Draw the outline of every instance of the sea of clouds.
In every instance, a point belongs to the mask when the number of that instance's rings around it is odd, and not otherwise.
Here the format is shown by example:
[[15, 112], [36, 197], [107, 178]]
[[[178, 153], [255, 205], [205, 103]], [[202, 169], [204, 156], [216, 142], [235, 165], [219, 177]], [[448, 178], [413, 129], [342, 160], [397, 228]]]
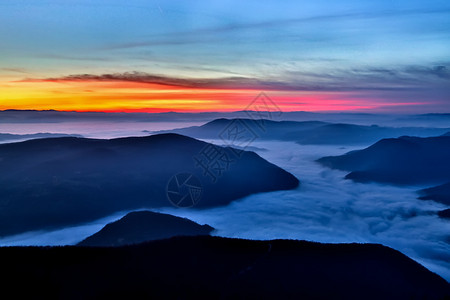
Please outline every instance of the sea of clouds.
[[378, 184], [357, 183], [343, 179], [346, 173], [321, 167], [315, 160], [326, 155], [338, 155], [354, 149], [330, 146], [306, 146], [285, 142], [258, 142], [252, 146], [268, 149], [258, 153], [263, 157], [297, 176], [301, 181], [301, 185], [296, 190], [254, 194], [224, 207], [205, 210], [167, 208], [159, 211], [189, 218], [203, 224], [208, 224], [216, 228], [215, 235], [222, 236], [255, 239], [297, 239], [331, 243], [345, 243], [349, 242], [368, 243], [379, 243], [397, 249], [450, 281], [450, 222], [439, 218], [434, 212], [446, 208], [441, 204], [430, 201], [418, 200], [416, 192], [421, 186], [400, 187]]
[[[158, 211], [188, 218], [201, 224], [208, 224], [216, 228], [214, 235], [228, 237], [255, 239], [296, 239], [332, 243], [379, 243], [397, 249], [450, 281], [450, 221], [438, 218], [435, 212], [445, 208], [442, 204], [418, 200], [416, 191], [423, 186], [400, 187], [370, 183], [357, 183], [343, 179], [347, 173], [326, 168], [315, 162], [318, 158], [329, 155], [339, 155], [362, 147], [316, 146], [305, 146], [290, 142], [271, 142], [255, 141], [251, 146], [260, 156], [292, 173], [301, 180], [301, 185], [295, 190], [256, 194], [236, 201], [227, 206], [204, 210], [195, 209], [165, 208]], [[75, 244], [98, 231], [105, 225], [122, 217], [129, 212], [120, 212], [106, 218], [82, 225], [48, 232], [33, 232], [0, 239], [0, 246], [22, 245], [68, 245]], [[221, 144], [221, 140], [214, 143]]]

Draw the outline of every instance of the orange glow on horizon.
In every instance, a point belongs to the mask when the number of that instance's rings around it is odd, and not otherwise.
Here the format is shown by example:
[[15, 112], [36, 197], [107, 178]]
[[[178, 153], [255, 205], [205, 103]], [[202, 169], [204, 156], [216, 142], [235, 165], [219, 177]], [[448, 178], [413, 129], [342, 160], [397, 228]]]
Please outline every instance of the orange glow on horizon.
[[[254, 89], [210, 88], [200, 88], [173, 86], [160, 84], [122, 81], [91, 81], [73, 80], [51, 81], [27, 80], [23, 81], [11, 81], [0, 85], [0, 110], [12, 109], [29, 110], [52, 110], [85, 112], [90, 111], [113, 112], [196, 112], [219, 111], [226, 112], [244, 110], [261, 91]], [[282, 111], [358, 111], [369, 110], [392, 105], [409, 105], [417, 103], [386, 104], [382, 101], [366, 100], [351, 92], [335, 92], [275, 91], [265, 91]]]

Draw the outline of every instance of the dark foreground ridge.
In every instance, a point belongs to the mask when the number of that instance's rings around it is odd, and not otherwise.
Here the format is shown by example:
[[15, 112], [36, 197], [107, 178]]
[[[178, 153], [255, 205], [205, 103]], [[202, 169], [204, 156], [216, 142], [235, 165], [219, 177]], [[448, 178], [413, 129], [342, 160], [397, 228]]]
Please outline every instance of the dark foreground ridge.
[[329, 167], [346, 171], [350, 171], [346, 178], [361, 182], [378, 182], [396, 184], [442, 184], [450, 181], [450, 136], [443, 136], [426, 138], [412, 137], [406, 136], [394, 139], [384, 139], [365, 149], [357, 151], [353, 151], [341, 156], [335, 156], [325, 157], [318, 160], [322, 164]]
[[208, 235], [215, 229], [207, 225], [200, 225], [188, 219], [165, 214], [148, 211], [138, 211], [129, 213], [121, 219], [106, 225], [103, 229], [79, 243], [78, 246], [119, 246], [142, 243], [148, 241], [169, 238], [177, 236], [185, 236]]
[[[3, 293], [11, 292], [19, 299], [33, 294], [33, 298], [60, 299], [115, 299], [119, 298], [130, 299], [138, 298], [167, 299], [295, 299], [307, 298], [322, 299], [441, 299], [450, 296], [449, 283], [399, 252], [384, 246], [372, 244], [325, 244], [287, 240], [261, 241], [239, 240], [205, 236], [201, 237], [181, 237], [116, 248], [68, 247], [18, 247], [0, 248], [0, 257], [3, 274], [8, 274], [0, 284]], [[17, 284], [26, 288], [16, 289]]]
[[[0, 237], [33, 230], [42, 230], [67, 226], [95, 220], [119, 211], [131, 210], [172, 205], [167, 198], [167, 191], [169, 180], [178, 173], [193, 174], [201, 184], [201, 197], [195, 207], [201, 208], [219, 206], [254, 193], [291, 189], [297, 187], [300, 182], [293, 175], [265, 160], [253, 152], [244, 151], [239, 153], [239, 157], [234, 157], [231, 148], [214, 147], [210, 144], [177, 134], [163, 134], [146, 137], [137, 137], [106, 140], [79, 138], [36, 139], [24, 142], [0, 145], [0, 216]], [[218, 159], [215, 150], [226, 156], [215, 162], [208, 165], [207, 158], [214, 156]], [[207, 167], [196, 166], [195, 156]], [[206, 169], [217, 177], [215, 183], [212, 177], [205, 173]], [[180, 194], [188, 193], [187, 189], [180, 189]]]

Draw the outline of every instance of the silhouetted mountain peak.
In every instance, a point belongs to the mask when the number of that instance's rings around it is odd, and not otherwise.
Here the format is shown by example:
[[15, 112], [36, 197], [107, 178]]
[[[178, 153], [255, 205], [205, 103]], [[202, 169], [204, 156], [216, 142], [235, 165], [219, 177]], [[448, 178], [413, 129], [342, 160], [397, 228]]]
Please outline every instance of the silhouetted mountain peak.
[[450, 205], [450, 182], [437, 186], [425, 189], [419, 191], [419, 195], [422, 195], [418, 198], [424, 200], [431, 200], [448, 205], [449, 207]]
[[103, 229], [79, 243], [80, 246], [118, 246], [131, 244], [135, 244], [147, 241], [161, 239], [169, 238], [177, 236], [208, 235], [214, 228], [207, 225], [200, 225], [187, 219], [165, 214], [148, 211], [139, 211], [129, 213], [119, 220], [106, 225]]
[[[293, 141], [302, 144], [328, 144], [337, 145], [368, 144], [373, 143], [383, 138], [395, 138], [403, 135], [428, 136], [441, 135], [449, 129], [437, 128], [407, 127], [403, 128], [385, 127], [374, 125], [367, 126], [342, 123], [330, 123], [319, 121], [278, 121], [267, 119], [236, 118], [232, 119], [219, 118], [200, 126], [196, 126], [171, 130], [162, 132], [175, 132], [197, 138], [218, 139], [227, 140], [227, 130], [234, 131], [242, 133], [251, 139], [255, 138], [269, 140]], [[236, 137], [233, 133], [231, 140]]]
[[[106, 140], [71, 137], [30, 140], [21, 143], [0, 144], [0, 194], [5, 205], [0, 206], [0, 236], [91, 221], [119, 211], [168, 206], [172, 206], [175, 196], [177, 204], [184, 198], [181, 191], [177, 192], [177, 187], [169, 186], [170, 182], [180, 174], [188, 174], [197, 180], [195, 190], [198, 197], [192, 204], [199, 208], [226, 205], [232, 201], [255, 193], [296, 188], [300, 182], [293, 175], [268, 162], [255, 153], [217, 146], [175, 133], [167, 133], [143, 137], [130, 137]], [[212, 157], [216, 161], [208, 161]], [[208, 156], [213, 151], [214, 156]]]
[[398, 138], [383, 139], [365, 149], [357, 151], [353, 151], [341, 156], [325, 157], [318, 160], [322, 164], [332, 168], [351, 171], [346, 178], [358, 181], [373, 181], [398, 184], [433, 184], [446, 182], [450, 180], [450, 136], [443, 136], [424, 138], [408, 136], [403, 136]]

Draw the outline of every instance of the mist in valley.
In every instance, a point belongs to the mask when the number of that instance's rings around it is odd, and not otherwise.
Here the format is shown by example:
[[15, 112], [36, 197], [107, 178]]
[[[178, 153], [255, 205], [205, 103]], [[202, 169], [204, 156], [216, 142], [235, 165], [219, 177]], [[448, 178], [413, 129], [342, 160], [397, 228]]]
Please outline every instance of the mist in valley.
[[[393, 248], [402, 252], [450, 281], [450, 221], [437, 217], [436, 212], [445, 208], [442, 204], [417, 199], [417, 191], [428, 186], [396, 186], [371, 183], [357, 183], [344, 179], [346, 172], [328, 169], [315, 162], [318, 158], [331, 155], [340, 155], [350, 151], [364, 148], [370, 145], [347, 146], [313, 145], [300, 145], [294, 142], [267, 141], [255, 140], [247, 150], [255, 151], [263, 158], [295, 175], [302, 182], [297, 189], [291, 190], [256, 194], [243, 198], [223, 207], [200, 209], [193, 208], [183, 209], [172, 207], [162, 208], [157, 211], [188, 218], [200, 224], [207, 224], [215, 228], [213, 235], [228, 237], [254, 239], [295, 239], [331, 243], [379, 243]], [[83, 225], [45, 232], [31, 232], [0, 239], [0, 246], [20, 245], [73, 245], [100, 230], [103, 226], [124, 216], [129, 211], [118, 213], [103, 219]], [[148, 124], [141, 123], [128, 127], [123, 124], [116, 124], [109, 129], [109, 133], [102, 136], [99, 131], [90, 133], [86, 130], [82, 134], [99, 138], [110, 138], [114, 136], [132, 136], [139, 132], [149, 135], [146, 131], [158, 130], [162, 127], [153, 128]], [[225, 144], [220, 140], [206, 140], [219, 145]], [[81, 133], [75, 127], [73, 133]], [[209, 180], [205, 177], [199, 180]], [[176, 128], [171, 126], [164, 129]], [[56, 125], [54, 132], [58, 132]]]

